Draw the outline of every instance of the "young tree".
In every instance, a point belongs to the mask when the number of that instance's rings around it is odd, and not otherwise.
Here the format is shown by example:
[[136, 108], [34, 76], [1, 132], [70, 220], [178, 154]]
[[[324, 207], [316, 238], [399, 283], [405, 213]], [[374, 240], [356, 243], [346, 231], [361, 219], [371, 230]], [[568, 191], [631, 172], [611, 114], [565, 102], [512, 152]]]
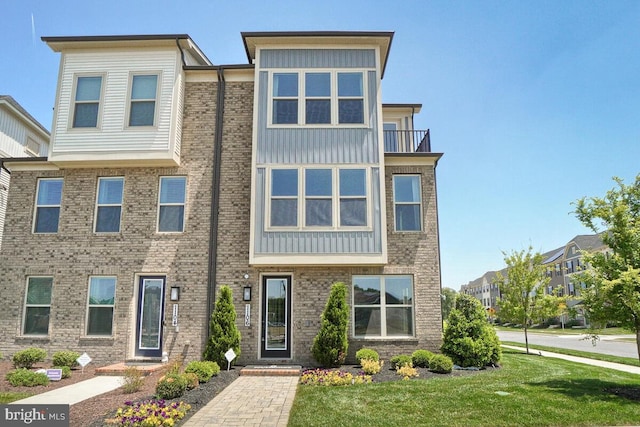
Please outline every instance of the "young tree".
[[610, 249], [611, 253], [593, 252], [584, 254], [584, 259], [590, 267], [580, 275], [586, 287], [580, 292], [591, 324], [593, 337], [597, 337], [599, 327], [605, 326], [607, 322], [616, 322], [635, 333], [639, 359], [640, 361], [640, 174], [632, 185], [625, 185], [620, 178], [613, 178], [618, 187], [609, 190], [603, 198], [594, 197], [580, 199], [574, 203], [576, 216], [585, 225], [596, 233], [601, 233], [602, 240]]
[[500, 271], [496, 275], [495, 283], [499, 286], [501, 296], [498, 302], [500, 319], [522, 324], [524, 329], [526, 349], [529, 354], [528, 335], [528, 328], [532, 325], [532, 320], [540, 317], [540, 311], [548, 306], [551, 301], [539, 301], [545, 299], [544, 290], [550, 280], [545, 274], [545, 268], [542, 263], [543, 259], [540, 253], [533, 254], [530, 246], [527, 251], [514, 251], [510, 254], [504, 253], [504, 259], [507, 265], [507, 274], [506, 278]]
[[223, 285], [220, 289], [220, 293], [210, 320], [209, 337], [207, 345], [203, 355], [203, 359], [217, 362], [220, 367], [227, 366], [227, 360], [224, 354], [231, 348], [239, 358], [241, 353], [240, 344], [241, 338], [240, 333], [236, 325], [236, 313], [232, 297], [232, 292], [229, 286]]
[[343, 282], [339, 282], [332, 285], [329, 297], [324, 310], [321, 316], [321, 326], [319, 331], [314, 340], [312, 347], [312, 353], [315, 359], [324, 367], [338, 367], [343, 363], [346, 357], [348, 346], [347, 330], [349, 314], [349, 308], [347, 304], [347, 287]]

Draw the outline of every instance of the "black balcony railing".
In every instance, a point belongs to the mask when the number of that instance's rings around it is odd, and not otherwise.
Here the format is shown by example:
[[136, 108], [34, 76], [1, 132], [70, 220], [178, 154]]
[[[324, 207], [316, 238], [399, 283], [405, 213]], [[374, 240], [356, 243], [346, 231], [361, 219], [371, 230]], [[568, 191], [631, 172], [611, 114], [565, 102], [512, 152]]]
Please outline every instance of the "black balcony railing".
[[384, 149], [385, 153], [420, 153], [431, 152], [430, 139], [429, 130], [383, 130]]

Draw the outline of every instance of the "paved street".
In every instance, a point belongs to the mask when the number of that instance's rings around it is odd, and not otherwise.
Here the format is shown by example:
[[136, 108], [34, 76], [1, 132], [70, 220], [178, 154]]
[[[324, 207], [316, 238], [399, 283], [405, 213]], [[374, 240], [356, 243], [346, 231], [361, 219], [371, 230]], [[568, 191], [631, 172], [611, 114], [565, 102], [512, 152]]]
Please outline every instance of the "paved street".
[[[529, 344], [535, 344], [559, 348], [563, 348], [605, 354], [634, 358], [638, 358], [638, 354], [635, 342], [621, 341], [616, 341], [615, 338], [620, 336], [601, 336], [595, 347], [589, 339], [585, 340], [583, 335], [561, 335], [543, 334], [532, 332], [528, 332]], [[525, 342], [524, 332], [511, 332], [497, 331], [498, 336], [502, 341]], [[624, 336], [633, 338], [633, 335], [626, 335]]]

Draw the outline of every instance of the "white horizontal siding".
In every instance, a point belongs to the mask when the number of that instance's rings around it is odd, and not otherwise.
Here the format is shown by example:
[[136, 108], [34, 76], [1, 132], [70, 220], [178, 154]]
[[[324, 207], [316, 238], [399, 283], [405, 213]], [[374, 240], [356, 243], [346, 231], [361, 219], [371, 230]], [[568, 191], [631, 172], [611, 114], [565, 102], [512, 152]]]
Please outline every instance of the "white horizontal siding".
[[37, 142], [40, 146], [39, 156], [46, 156], [48, 151], [48, 140], [28, 130], [31, 129], [21, 120], [13, 114], [0, 107], [0, 148], [0, 158], [5, 154], [10, 157], [26, 157], [30, 155], [25, 152], [25, 146], [27, 142], [27, 138], [30, 138]]
[[[130, 51], [113, 50], [113, 51], [65, 53], [62, 58], [61, 78], [56, 119], [54, 124], [55, 138], [52, 155], [78, 152], [125, 151], [157, 151], [166, 152], [170, 150], [171, 132], [171, 120], [173, 97], [177, 76], [177, 51], [172, 50]], [[152, 129], [137, 128], [131, 129], [127, 128], [126, 117], [130, 73], [153, 73], [160, 72], [160, 81], [156, 112], [156, 126]], [[72, 100], [74, 76], [85, 74], [103, 74], [103, 99], [101, 107], [98, 129], [71, 129]]]

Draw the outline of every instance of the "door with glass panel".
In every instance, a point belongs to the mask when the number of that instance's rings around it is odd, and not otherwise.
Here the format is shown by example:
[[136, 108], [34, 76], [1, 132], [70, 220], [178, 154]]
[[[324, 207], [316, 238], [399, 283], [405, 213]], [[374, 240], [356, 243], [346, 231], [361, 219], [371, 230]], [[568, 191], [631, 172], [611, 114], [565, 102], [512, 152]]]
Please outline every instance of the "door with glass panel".
[[264, 358], [291, 358], [291, 276], [279, 276], [277, 277], [263, 277], [262, 284], [262, 324], [261, 347], [261, 356]]
[[135, 355], [143, 357], [162, 357], [162, 342], [164, 311], [165, 277], [148, 276], [144, 276], [139, 279], [138, 307], [137, 314], [136, 341], [136, 346]]

